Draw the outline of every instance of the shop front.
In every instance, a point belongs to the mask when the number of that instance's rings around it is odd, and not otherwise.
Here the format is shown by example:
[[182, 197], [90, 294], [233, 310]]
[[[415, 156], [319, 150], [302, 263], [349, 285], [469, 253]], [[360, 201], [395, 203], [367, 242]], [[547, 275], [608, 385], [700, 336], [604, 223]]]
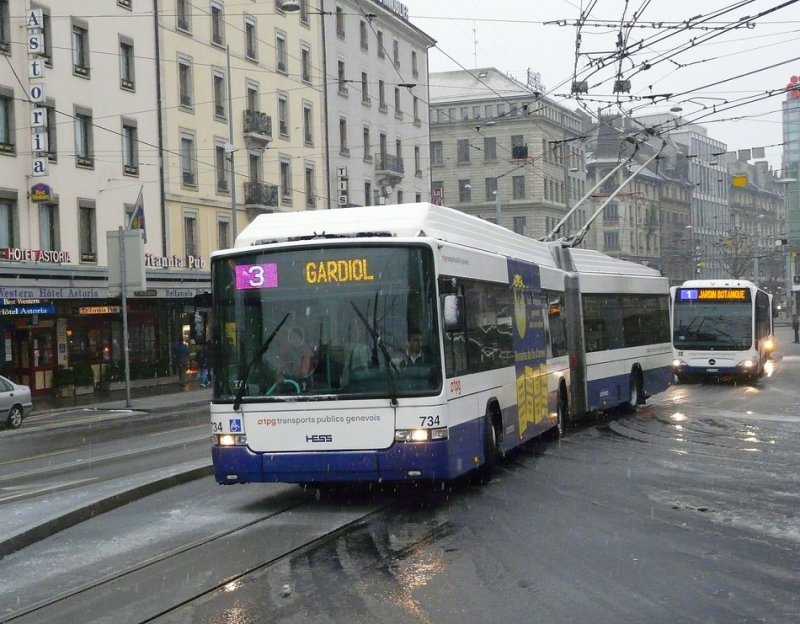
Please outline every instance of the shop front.
[[[107, 272], [102, 267], [44, 266], [40, 263], [0, 263], [0, 334], [4, 338], [0, 372], [15, 381], [29, 385], [34, 396], [62, 394], [65, 390], [91, 392], [117, 387], [125, 381], [122, 297], [109, 297]], [[147, 290], [129, 292], [127, 298], [128, 347], [130, 380], [156, 384], [177, 377], [171, 346], [182, 334], [189, 319], [194, 319], [196, 307], [195, 298], [209, 292], [210, 276], [206, 271], [173, 270], [164, 268], [147, 271]]]

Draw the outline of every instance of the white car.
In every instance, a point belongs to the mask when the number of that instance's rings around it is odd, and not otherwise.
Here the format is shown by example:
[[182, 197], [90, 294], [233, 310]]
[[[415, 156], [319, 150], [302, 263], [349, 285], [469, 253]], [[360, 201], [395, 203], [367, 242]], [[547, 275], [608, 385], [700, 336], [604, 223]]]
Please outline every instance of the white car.
[[32, 410], [32, 405], [31, 391], [29, 387], [25, 385], [18, 384], [0, 375], [0, 422], [5, 414], [5, 423], [8, 428], [16, 429], [21, 426], [23, 418], [29, 416]]

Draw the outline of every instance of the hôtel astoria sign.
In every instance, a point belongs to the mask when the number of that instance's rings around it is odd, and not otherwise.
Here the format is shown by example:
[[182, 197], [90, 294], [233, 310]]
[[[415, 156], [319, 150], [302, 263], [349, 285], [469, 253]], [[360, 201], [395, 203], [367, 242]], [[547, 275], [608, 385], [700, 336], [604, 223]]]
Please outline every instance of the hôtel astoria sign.
[[[37, 263], [42, 264], [69, 264], [71, 260], [70, 252], [61, 250], [26, 249], [9, 247], [0, 249], [0, 261]], [[146, 252], [145, 257], [145, 268], [152, 268], [177, 269], [203, 270], [207, 268], [207, 262], [205, 258], [191, 255], [182, 258], [174, 255], [170, 257], [161, 257]]]

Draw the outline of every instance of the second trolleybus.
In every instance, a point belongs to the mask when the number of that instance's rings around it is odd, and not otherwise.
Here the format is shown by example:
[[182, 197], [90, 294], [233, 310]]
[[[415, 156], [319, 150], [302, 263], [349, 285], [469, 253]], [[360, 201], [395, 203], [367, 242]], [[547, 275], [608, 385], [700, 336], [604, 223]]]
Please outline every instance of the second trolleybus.
[[[496, 458], [544, 431], [563, 429], [571, 417], [617, 406], [635, 407], [665, 388], [672, 382], [668, 282], [655, 270], [596, 252], [536, 241], [465, 213], [429, 204], [399, 205], [258, 216], [237, 238], [235, 247], [212, 254], [213, 341], [212, 455], [217, 482], [224, 484], [267, 481], [308, 483], [393, 480], [448, 480], [473, 470], [488, 476]], [[407, 366], [402, 356], [410, 338], [421, 343], [422, 358]]]
[[707, 378], [751, 380], [761, 377], [764, 373], [766, 363], [775, 346], [773, 322], [774, 317], [772, 296], [748, 280], [722, 279], [690, 280], [671, 288], [672, 341], [674, 350], [673, 369], [678, 381]]

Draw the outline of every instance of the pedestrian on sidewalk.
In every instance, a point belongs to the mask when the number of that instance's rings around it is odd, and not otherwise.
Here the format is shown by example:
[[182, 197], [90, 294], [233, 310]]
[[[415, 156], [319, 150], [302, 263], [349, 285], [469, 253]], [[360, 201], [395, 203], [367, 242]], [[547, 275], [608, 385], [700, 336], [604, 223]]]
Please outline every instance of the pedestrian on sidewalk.
[[186, 384], [186, 373], [189, 357], [189, 346], [180, 338], [173, 348], [174, 362], [178, 372], [179, 380], [179, 384]]
[[792, 328], [794, 332], [794, 343], [800, 343], [800, 321], [797, 314], [792, 315]]
[[199, 377], [198, 375], [199, 382], [202, 387], [208, 387], [211, 381], [209, 368], [210, 364], [209, 359], [209, 352], [208, 345], [204, 344], [199, 346], [197, 353], [197, 360], [199, 372]]

